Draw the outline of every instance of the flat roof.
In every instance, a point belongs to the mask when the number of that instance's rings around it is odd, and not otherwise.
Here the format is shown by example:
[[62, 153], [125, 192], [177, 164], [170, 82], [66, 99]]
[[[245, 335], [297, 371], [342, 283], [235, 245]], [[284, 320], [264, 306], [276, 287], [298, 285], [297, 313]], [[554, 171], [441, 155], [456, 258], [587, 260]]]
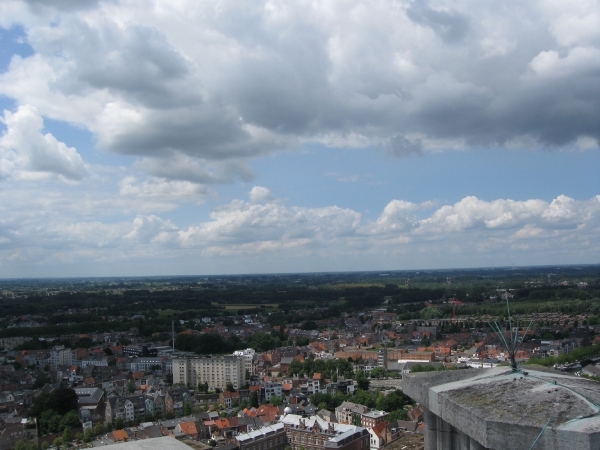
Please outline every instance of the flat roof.
[[123, 443], [114, 444], [112, 445], [117, 445], [120, 450], [154, 450], [158, 449], [163, 450], [190, 450], [190, 447], [174, 438], [166, 436], [168, 437], [162, 437], [150, 439], [145, 439], [132, 441], [128, 441]]

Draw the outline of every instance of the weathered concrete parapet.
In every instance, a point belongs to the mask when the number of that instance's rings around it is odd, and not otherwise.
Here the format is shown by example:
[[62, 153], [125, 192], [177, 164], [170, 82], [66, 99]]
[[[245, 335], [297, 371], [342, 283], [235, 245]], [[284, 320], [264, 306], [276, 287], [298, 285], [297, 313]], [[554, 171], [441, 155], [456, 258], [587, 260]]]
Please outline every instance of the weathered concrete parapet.
[[475, 369], [423, 373], [406, 375], [403, 381], [403, 391], [425, 407], [425, 450], [450, 450], [466, 448], [481, 450], [494, 449], [528, 450], [551, 418], [535, 448], [551, 450], [567, 449], [574, 450], [600, 449], [600, 383], [568, 375], [538, 366], [527, 366], [524, 372], [512, 372], [509, 368]]

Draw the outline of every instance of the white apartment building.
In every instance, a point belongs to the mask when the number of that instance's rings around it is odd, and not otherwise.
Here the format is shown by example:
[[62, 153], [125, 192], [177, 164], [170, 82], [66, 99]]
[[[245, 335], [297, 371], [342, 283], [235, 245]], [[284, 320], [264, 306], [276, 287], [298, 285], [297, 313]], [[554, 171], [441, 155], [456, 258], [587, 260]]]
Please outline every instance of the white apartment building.
[[72, 365], [76, 358], [73, 351], [69, 348], [65, 348], [64, 346], [56, 346], [51, 350], [50, 355], [49, 363], [51, 370], [56, 370], [59, 365]]
[[256, 353], [254, 349], [250, 348], [246, 348], [248, 349], [235, 351], [233, 353], [234, 356], [240, 356], [244, 358], [244, 367], [251, 375], [254, 374], [253, 364], [253, 360]]
[[235, 389], [239, 389], [246, 383], [244, 358], [239, 356], [228, 355], [222, 356], [174, 357], [172, 362], [173, 372], [173, 383], [182, 383], [188, 386], [197, 386], [199, 382], [208, 383], [209, 388], [213, 388], [225, 389], [228, 382], [231, 382]]

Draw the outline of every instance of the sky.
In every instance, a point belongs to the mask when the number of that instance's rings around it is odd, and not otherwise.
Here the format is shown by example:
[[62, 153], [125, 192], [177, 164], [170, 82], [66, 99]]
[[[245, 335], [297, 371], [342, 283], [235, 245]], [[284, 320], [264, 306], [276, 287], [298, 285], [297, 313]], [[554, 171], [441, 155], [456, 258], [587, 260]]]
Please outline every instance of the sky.
[[392, 270], [600, 263], [600, 1], [363, 1], [35, 0], [0, 1], [0, 277], [59, 277]]

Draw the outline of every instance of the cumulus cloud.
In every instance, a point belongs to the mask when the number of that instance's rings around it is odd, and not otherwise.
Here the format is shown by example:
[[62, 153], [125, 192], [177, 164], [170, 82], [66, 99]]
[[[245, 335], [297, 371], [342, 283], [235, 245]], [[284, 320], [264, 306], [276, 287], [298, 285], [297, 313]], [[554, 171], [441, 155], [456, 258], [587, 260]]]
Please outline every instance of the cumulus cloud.
[[254, 186], [251, 190], [249, 194], [250, 202], [255, 203], [267, 203], [274, 202], [276, 199], [269, 189], [261, 186]]
[[[202, 272], [280, 271], [282, 262], [310, 270], [340, 270], [344, 268], [378, 269], [382, 267], [419, 268], [424, 257], [432, 267], [468, 267], [476, 263], [509, 264], [516, 255], [523, 264], [546, 264], [549, 260], [567, 262], [595, 262], [600, 248], [600, 195], [585, 201], [559, 196], [550, 202], [533, 199], [522, 201], [503, 199], [488, 201], [468, 196], [456, 203], [434, 206], [429, 202], [418, 204], [398, 199], [390, 201], [376, 219], [368, 220], [355, 210], [333, 206], [310, 208], [285, 204], [266, 188], [257, 186], [250, 191], [248, 200], [235, 200], [214, 209], [207, 220], [191, 224], [179, 224], [177, 220], [164, 218], [159, 214], [137, 214], [132, 218], [109, 220], [125, 207], [122, 203], [105, 212], [105, 220], [87, 219], [88, 211], [80, 211], [76, 206], [58, 205], [56, 209], [38, 212], [1, 205], [0, 234], [0, 253], [7, 262], [12, 256], [24, 264], [34, 261], [47, 271], [56, 260], [106, 265], [137, 261], [144, 263], [150, 258], [162, 267], [174, 267], [174, 274], [186, 267], [202, 267]], [[92, 197], [86, 201], [88, 210], [100, 208], [100, 202]], [[41, 195], [40, 204], [50, 205], [53, 200]], [[218, 261], [220, 266], [211, 266], [207, 261]]]
[[[563, 3], [547, 0], [529, 4], [513, 0], [501, 3], [432, 1], [367, 2], [359, 0], [322, 2], [155, 1], [152, 7], [133, 1], [7, 0], [0, 2], [0, 26], [20, 28], [31, 53], [13, 56], [0, 78], [0, 94], [16, 105], [2, 119], [6, 129], [0, 138], [0, 177], [20, 183], [2, 182], [0, 261], [43, 261], [57, 258], [66, 261], [146, 261], [151, 253], [169, 259], [180, 253], [189, 268], [199, 255], [210, 261], [222, 255], [270, 255], [264, 262], [279, 271], [282, 258], [310, 255], [375, 265], [385, 260], [391, 266], [436, 252], [442, 265], [473, 265], [477, 256], [530, 251], [528, 262], [565, 260], [598, 261], [598, 197], [583, 201], [559, 195], [553, 201], [499, 199], [487, 201], [471, 195], [451, 204], [394, 199], [372, 221], [350, 208], [289, 205], [264, 186], [251, 188], [248, 197], [214, 207], [209, 217], [194, 208], [208, 199], [215, 202], [218, 184], [253, 181], [252, 158], [315, 144], [344, 148], [374, 147], [397, 159], [446, 150], [491, 147], [597, 150], [600, 139], [600, 10], [595, 2]], [[117, 159], [127, 167], [87, 165], [74, 147], [43, 131], [44, 119], [66, 122], [91, 133], [98, 151], [134, 157]], [[54, 179], [78, 183], [78, 203], [70, 192]], [[184, 202], [188, 208], [184, 224], [173, 211]], [[355, 174], [343, 181], [356, 181], [365, 175]]]
[[42, 134], [43, 126], [43, 120], [36, 108], [30, 105], [23, 105], [14, 113], [5, 110], [3, 117], [0, 121], [6, 125], [6, 130], [0, 138], [0, 175], [21, 178], [29, 178], [41, 175], [54, 175], [66, 180], [79, 181], [89, 173], [83, 160], [76, 150], [59, 141], [50, 133]]
[[[599, 141], [600, 73], [598, 69], [600, 37], [597, 8], [586, 4], [569, 5], [568, 15], [556, 2], [518, 3], [519, 15], [510, 6], [473, 2], [354, 2], [304, 3], [265, 2], [241, 5], [237, 2], [158, 2], [154, 9], [134, 2], [86, 2], [83, 8], [74, 8], [81, 2], [57, 1], [42, 11], [38, 5], [28, 13], [18, 6], [6, 7], [6, 21], [22, 24], [35, 55], [25, 58], [14, 57], [8, 70], [0, 76], [0, 91], [20, 104], [33, 103], [44, 116], [80, 124], [96, 134], [99, 147], [107, 151], [156, 158], [180, 154], [203, 161], [244, 159], [311, 142], [343, 146], [385, 146], [390, 154], [398, 157], [456, 146], [494, 146], [561, 147]], [[177, 180], [181, 171], [164, 174]]]

